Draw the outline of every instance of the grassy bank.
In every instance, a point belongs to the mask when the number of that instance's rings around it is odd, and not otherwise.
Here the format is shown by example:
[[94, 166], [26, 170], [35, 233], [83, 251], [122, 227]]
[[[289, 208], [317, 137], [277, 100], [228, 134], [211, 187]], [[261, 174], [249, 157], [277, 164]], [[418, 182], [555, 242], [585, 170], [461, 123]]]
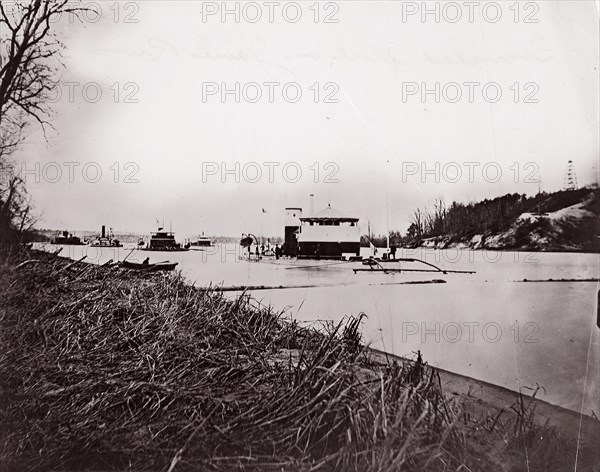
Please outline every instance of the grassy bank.
[[[217, 290], [194, 288], [177, 275], [128, 273], [115, 267], [76, 263], [43, 253], [7, 250], [0, 254], [0, 463], [3, 470], [285, 470], [362, 471], [573, 470], [576, 453], [575, 438], [564, 438], [550, 425], [537, 425], [531, 405], [523, 396], [510, 411], [482, 411], [445, 398], [436, 372], [419, 358], [411, 362], [379, 362], [362, 344], [359, 318], [347, 318], [343, 323], [304, 327], [269, 309], [255, 306], [246, 294], [233, 300]], [[579, 470], [594, 470], [594, 459], [585, 455], [578, 458]]]

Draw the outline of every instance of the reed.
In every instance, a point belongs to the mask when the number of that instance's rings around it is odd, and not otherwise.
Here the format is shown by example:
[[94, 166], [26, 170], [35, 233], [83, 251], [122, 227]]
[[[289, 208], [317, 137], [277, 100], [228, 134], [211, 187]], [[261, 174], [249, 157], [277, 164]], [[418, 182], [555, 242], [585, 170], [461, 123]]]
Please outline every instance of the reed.
[[[471, 440], [473, 429], [490, 419], [469, 417], [461, 405], [444, 397], [437, 373], [418, 356], [413, 362], [376, 362], [362, 341], [360, 327], [364, 314], [324, 326], [303, 326], [269, 307], [257, 306], [246, 292], [232, 300], [217, 288], [195, 288], [178, 275], [131, 273], [109, 265], [99, 266], [69, 262], [54, 255], [5, 249], [0, 256], [0, 380], [0, 463], [2, 470], [150, 470], [185, 471], [189, 470], [420, 471], [518, 470], [497, 468], [497, 459]], [[478, 430], [485, 441], [505, 444], [517, 458], [526, 440], [531, 454], [560, 462], [560, 451], [548, 454], [535, 438], [554, 429], [536, 424], [528, 406], [524, 402], [505, 414], [518, 419], [513, 428], [498, 418], [491, 427]]]

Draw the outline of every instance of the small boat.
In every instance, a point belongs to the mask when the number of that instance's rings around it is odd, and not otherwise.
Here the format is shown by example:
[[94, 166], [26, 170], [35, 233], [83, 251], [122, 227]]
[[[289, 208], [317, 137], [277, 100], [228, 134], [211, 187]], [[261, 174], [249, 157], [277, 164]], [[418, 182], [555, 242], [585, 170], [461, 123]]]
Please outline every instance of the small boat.
[[176, 242], [174, 233], [170, 231], [165, 231], [161, 226], [156, 232], [152, 232], [149, 243], [145, 246], [141, 246], [139, 250], [154, 251], [188, 251], [189, 247], [182, 246], [181, 244]]
[[84, 245], [85, 243], [81, 241], [79, 237], [73, 235], [67, 231], [63, 231], [61, 235], [55, 236], [51, 241], [52, 244], [71, 245]]
[[119, 263], [119, 267], [128, 269], [152, 272], [157, 271], [170, 271], [174, 270], [178, 263], [176, 262], [165, 261], [157, 263], [146, 263], [148, 264], [127, 261], [123, 261]]

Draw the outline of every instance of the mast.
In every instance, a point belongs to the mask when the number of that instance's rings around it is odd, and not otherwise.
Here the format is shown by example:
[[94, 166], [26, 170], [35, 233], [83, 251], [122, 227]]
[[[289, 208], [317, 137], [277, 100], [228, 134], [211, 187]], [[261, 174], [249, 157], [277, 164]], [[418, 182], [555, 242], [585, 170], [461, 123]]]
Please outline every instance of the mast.
[[368, 231], [369, 249], [371, 255], [375, 255], [373, 253], [373, 246], [371, 236], [371, 232], [370, 219], [367, 219], [368, 223]]
[[387, 194], [386, 196], [386, 216], [387, 236], [387, 247], [389, 250], [390, 246], [390, 240], [389, 221], [389, 200]]

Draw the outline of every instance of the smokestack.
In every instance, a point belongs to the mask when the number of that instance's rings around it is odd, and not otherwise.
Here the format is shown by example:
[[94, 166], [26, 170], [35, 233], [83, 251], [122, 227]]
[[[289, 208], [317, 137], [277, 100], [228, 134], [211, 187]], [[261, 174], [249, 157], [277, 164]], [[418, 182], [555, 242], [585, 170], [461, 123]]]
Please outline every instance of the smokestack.
[[310, 199], [309, 212], [309, 216], [314, 216], [314, 194], [310, 194]]
[[102, 225], [101, 232], [101, 237], [104, 238], [105, 238], [105, 225]]

